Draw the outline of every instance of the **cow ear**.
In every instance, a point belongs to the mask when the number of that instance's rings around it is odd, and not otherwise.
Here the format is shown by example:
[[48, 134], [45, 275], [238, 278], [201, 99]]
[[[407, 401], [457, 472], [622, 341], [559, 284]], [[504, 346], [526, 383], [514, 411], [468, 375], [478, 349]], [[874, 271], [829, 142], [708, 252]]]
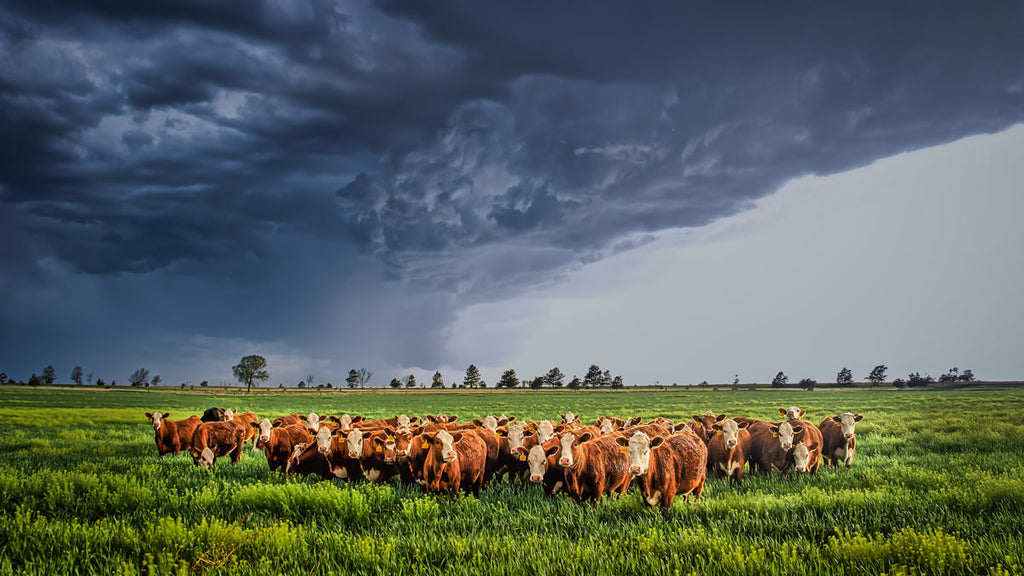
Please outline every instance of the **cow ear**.
[[418, 416], [414, 416], [409, 419], [410, 424], [420, 421]]
[[145, 413], [146, 418], [151, 420], [152, 418], [152, 413], [148, 412]]
[[459, 432], [459, 433], [452, 434], [453, 442], [458, 443], [463, 437], [463, 433]]
[[387, 436], [394, 436], [396, 429], [392, 427], [388, 426], [384, 428], [384, 431]]
[[657, 447], [663, 444], [663, 443], [665, 439], [664, 437], [656, 437], [650, 440], [650, 447], [653, 448]]
[[454, 415], [448, 417], [448, 422], [450, 423], [454, 423], [458, 418], [458, 416]]
[[794, 434], [797, 433], [801, 432], [803, 430], [803, 426], [801, 425], [796, 425], [798, 426], [793, 426], [793, 430]]
[[832, 420], [837, 423], [841, 423], [841, 416], [836, 416], [832, 417]]
[[372, 439], [372, 443], [375, 445], [384, 445], [386, 440], [382, 437], [378, 436], [374, 436]]
[[799, 417], [802, 418], [805, 414], [805, 410], [803, 409], [801, 409], [799, 413]]
[[361, 415], [360, 416], [353, 417], [351, 421], [352, 423], [356, 423], [365, 421], [365, 417]]
[[516, 419], [516, 417], [514, 416], [509, 416], [507, 419], [508, 422], [514, 422]]
[[642, 423], [642, 418], [638, 416], [635, 416], [629, 420], [626, 424], [626, 426], [633, 426], [638, 425], [641, 421]]
[[773, 425], [769, 427], [769, 431], [773, 433], [777, 434], [779, 430], [779, 426], [777, 425]]
[[480, 419], [476, 419], [472, 420], [472, 423], [477, 426], [481, 426], [482, 424], [482, 420]]
[[555, 454], [560, 448], [560, 444], [555, 444], [545, 450], [545, 455], [548, 456]]
[[854, 420], [856, 422], [858, 422], [862, 420], [863, 418], [863, 416], [858, 414], [859, 415], [855, 415]]
[[750, 422], [745, 420], [741, 421], [737, 421], [737, 424], [738, 428], [743, 429], [747, 428], [750, 424]]
[[254, 428], [258, 429], [259, 427], [259, 423], [257, 422], [250, 422], [251, 427]]
[[623, 436], [618, 436], [615, 440], [618, 445], [623, 447], [628, 446], [629, 442], [629, 439]]
[[272, 423], [272, 428], [277, 428], [282, 426], [282, 422], [278, 421], [276, 421]]
[[722, 425], [719, 423], [717, 422], [711, 427], [715, 430], [720, 430], [722, 429]]
[[780, 415], [785, 416], [787, 415], [786, 409], [782, 408], [779, 408], [778, 410], [780, 414]]
[[333, 415], [332, 415], [328, 417], [327, 420], [340, 424], [341, 422], [339, 418]]
[[702, 420], [700, 416], [695, 414], [696, 415], [692, 415], [692, 420], [699, 423], [702, 423]]
[[721, 422], [725, 419], [726, 415], [724, 413], [719, 415], [718, 415], [716, 419], [717, 422]]
[[577, 443], [583, 443], [588, 441], [592, 439], [594, 435], [590, 432], [585, 432], [585, 433], [578, 437], [577, 439]]
[[509, 452], [513, 455], [517, 455], [515, 456], [526, 454], [527, 450], [523, 446], [519, 446]]

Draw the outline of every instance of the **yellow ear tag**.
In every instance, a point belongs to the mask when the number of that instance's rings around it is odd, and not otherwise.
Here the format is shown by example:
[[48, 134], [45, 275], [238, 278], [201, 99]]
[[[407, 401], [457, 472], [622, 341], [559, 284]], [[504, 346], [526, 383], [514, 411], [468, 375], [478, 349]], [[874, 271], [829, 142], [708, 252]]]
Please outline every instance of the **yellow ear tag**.
[[621, 446], [620, 449], [620, 453], [624, 454], [628, 454], [628, 446]]
[[494, 431], [495, 436], [496, 438], [500, 438], [500, 433], [498, 431]]
[[386, 441], [389, 442], [394, 442], [395, 439], [394, 436], [387, 436]]
[[720, 430], [718, 430], [717, 432], [716, 430], [716, 435], [720, 436], [724, 433]]
[[773, 438], [778, 438], [778, 433], [773, 433]]
[[527, 459], [527, 455], [525, 454], [520, 454], [519, 457], [519, 461], [526, 461]]
[[429, 448], [429, 444], [428, 442], [424, 442], [421, 447], [423, 449], [427, 449]]

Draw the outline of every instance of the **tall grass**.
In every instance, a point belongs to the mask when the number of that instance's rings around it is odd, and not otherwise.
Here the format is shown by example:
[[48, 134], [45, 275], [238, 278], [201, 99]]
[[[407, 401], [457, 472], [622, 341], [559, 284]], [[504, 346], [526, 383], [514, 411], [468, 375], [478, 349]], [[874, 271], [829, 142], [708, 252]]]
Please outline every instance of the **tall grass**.
[[[280, 574], [474, 574], [773, 573], [856, 574], [872, 573], [991, 574], [1024, 573], [1024, 457], [1024, 425], [1019, 421], [1024, 395], [1010, 391], [772, 393], [768, 392], [532, 392], [489, 394], [422, 393], [375, 395], [202, 396], [169, 392], [0, 390], [0, 574]], [[180, 418], [214, 405], [252, 409], [262, 416], [298, 412], [365, 414], [370, 417], [454, 411], [464, 419], [502, 412], [524, 419], [550, 418], [569, 409], [591, 419], [604, 414], [682, 419], [707, 410], [772, 419], [780, 406], [801, 405], [813, 421], [845, 411], [861, 412], [857, 458], [852, 469], [823, 469], [817, 477], [749, 477], [738, 490], [712, 477], [699, 504], [678, 501], [669, 513], [649, 508], [634, 491], [596, 506], [577, 506], [565, 498], [545, 498], [536, 487], [501, 482], [486, 489], [479, 499], [426, 496], [417, 487], [322, 482], [270, 473], [261, 454], [246, 451], [237, 466], [225, 461], [212, 470], [197, 469], [186, 455], [159, 459], [144, 412], [159, 409]]]

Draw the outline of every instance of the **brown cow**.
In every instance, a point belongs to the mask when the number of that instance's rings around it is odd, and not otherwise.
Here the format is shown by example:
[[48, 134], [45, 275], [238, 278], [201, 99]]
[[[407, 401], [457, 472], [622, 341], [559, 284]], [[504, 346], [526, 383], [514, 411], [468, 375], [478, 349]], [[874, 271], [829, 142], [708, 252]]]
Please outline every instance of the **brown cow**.
[[240, 414], [231, 409], [224, 410], [224, 421], [234, 421], [241, 426], [246, 433], [245, 442], [252, 440], [254, 452], [256, 450], [255, 441], [256, 443], [257, 430], [250, 425], [258, 423], [259, 419], [255, 412], [249, 411]]
[[486, 460], [487, 446], [478, 435], [462, 431], [451, 434], [443, 429], [433, 433], [426, 434], [422, 437], [430, 446], [424, 466], [424, 477], [426, 490], [433, 493], [448, 492], [454, 496], [461, 489], [478, 497], [484, 482], [484, 471]]
[[699, 500], [706, 479], [708, 451], [705, 445], [696, 434], [682, 433], [667, 437], [651, 438], [642, 433], [636, 433], [631, 438], [615, 437], [616, 444], [627, 451], [629, 473], [638, 480], [644, 500], [652, 507], [660, 504], [663, 510], [670, 509], [676, 495], [688, 496], [693, 493], [695, 501]]
[[354, 425], [365, 421], [365, 417], [361, 416], [352, 417], [352, 416], [346, 413], [341, 415], [340, 417], [333, 416], [329, 416], [328, 420], [337, 424], [336, 430], [347, 431]]
[[580, 422], [580, 416], [572, 413], [573, 412], [567, 412], [564, 414], [560, 415], [562, 424], [571, 424]]
[[593, 433], [587, 432], [579, 436], [572, 432], [567, 432], [560, 436], [556, 462], [563, 468], [566, 492], [578, 503], [588, 499], [595, 504], [599, 503], [604, 494], [621, 495], [628, 489], [631, 477], [628, 471], [628, 461], [620, 452], [616, 443], [617, 436], [604, 436], [595, 438]]
[[[316, 441], [306, 443], [295, 444], [285, 472], [297, 474], [304, 477], [310, 474], [315, 474], [324, 480], [329, 480], [335, 476], [328, 456], [321, 452]], [[301, 424], [304, 429], [306, 424]]]
[[759, 420], [734, 418], [737, 423], [748, 422], [747, 430], [750, 435], [749, 451], [746, 456], [749, 464], [751, 473], [759, 472], [768, 475], [772, 469], [783, 471], [788, 470], [787, 455], [794, 445], [794, 435], [803, 430], [801, 425], [794, 426], [788, 422], [773, 423]]
[[265, 418], [258, 423], [251, 425], [257, 429], [257, 446], [264, 454], [267, 460], [270, 471], [274, 471], [286, 467], [295, 445], [309, 442], [313, 437], [303, 424], [295, 424], [288, 426], [273, 426], [272, 422]]
[[822, 451], [822, 456], [830, 466], [836, 466], [841, 462], [849, 469], [852, 465], [856, 448], [855, 424], [864, 418], [860, 415], [847, 412], [824, 420], [819, 424], [818, 428], [822, 435], [823, 444]]
[[302, 416], [298, 414], [292, 414], [279, 417], [275, 419], [271, 422], [273, 426], [289, 426], [295, 424], [304, 424], [304, 420]]
[[542, 484], [545, 495], [552, 496], [557, 493], [564, 487], [565, 481], [564, 469], [558, 464], [556, 454], [559, 449], [559, 438], [550, 438], [545, 444], [535, 444], [531, 447], [520, 447], [513, 453], [520, 458], [526, 458], [529, 476], [529, 480], [534, 483]]
[[232, 421], [224, 421], [220, 422], [204, 422], [197, 426], [194, 431], [189, 451], [196, 466], [212, 467], [219, 456], [230, 455], [233, 463], [237, 463], [241, 457], [242, 448], [248, 432], [251, 428]]
[[168, 420], [169, 414], [157, 411], [152, 413], [146, 412], [146, 418], [151, 420], [155, 435], [155, 439], [159, 454], [162, 458], [168, 452], [175, 456], [182, 450], [188, 450], [191, 446], [191, 440], [195, 429], [201, 422], [200, 417], [195, 415], [183, 420], [174, 421]]
[[[387, 483], [390, 479], [399, 474], [399, 470], [394, 458], [395, 439], [393, 434], [380, 430], [364, 435], [362, 446], [362, 453], [359, 461], [362, 474], [369, 481], [375, 483]], [[385, 454], [386, 446], [390, 446], [390, 456]]]
[[785, 418], [791, 422], [802, 419], [805, 414], [805, 410], [799, 408], [795, 406], [792, 406], [788, 408], [780, 408], [778, 409], [781, 416]]
[[707, 411], [702, 415], [692, 415], [692, 420], [687, 423], [691, 430], [696, 433], [706, 444], [716, 432], [715, 424], [721, 422], [725, 419], [725, 414], [716, 415], [713, 411]]
[[741, 484], [746, 460], [746, 455], [750, 448], [751, 437], [747, 430], [748, 422], [739, 423], [731, 419], [713, 424], [714, 434], [707, 443], [708, 453], [708, 468], [716, 472], [719, 477], [728, 476], [730, 479], [730, 483]]

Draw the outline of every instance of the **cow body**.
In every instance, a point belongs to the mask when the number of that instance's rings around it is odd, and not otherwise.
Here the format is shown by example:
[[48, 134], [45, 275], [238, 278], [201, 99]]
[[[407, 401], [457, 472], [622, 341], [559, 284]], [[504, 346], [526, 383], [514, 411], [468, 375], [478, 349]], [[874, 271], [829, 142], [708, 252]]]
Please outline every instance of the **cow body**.
[[192, 439], [192, 445], [190, 450], [194, 463], [206, 467], [211, 467], [215, 464], [217, 457], [230, 455], [232, 463], [237, 463], [241, 457], [242, 447], [249, 432], [236, 422], [226, 421], [219, 422], [203, 422], [195, 428]]
[[460, 489], [478, 496], [484, 482], [484, 471], [487, 455], [487, 446], [479, 435], [466, 432], [456, 432], [454, 435], [443, 430], [423, 436], [429, 445], [429, 449], [424, 466], [424, 478], [427, 491], [435, 493], [448, 492], [454, 496]]
[[650, 438], [643, 434], [636, 434], [628, 439], [620, 437], [616, 439], [618, 445], [627, 448], [629, 473], [638, 480], [643, 498], [651, 507], [660, 505], [665, 511], [671, 508], [674, 498], [679, 495], [687, 496], [692, 494], [698, 501], [706, 480], [708, 450], [703, 441], [696, 434], [682, 433], [671, 436]]
[[256, 445], [264, 454], [267, 460], [270, 471], [286, 469], [287, 463], [296, 445], [308, 443], [312, 440], [312, 436], [303, 424], [294, 424], [282, 427], [273, 427], [269, 420], [265, 419], [256, 425], [258, 431]]
[[172, 421], [168, 419], [169, 413], [158, 412], [146, 413], [146, 417], [151, 420], [155, 433], [155, 439], [159, 454], [162, 458], [168, 452], [175, 456], [182, 450], [189, 450], [192, 444], [192, 436], [196, 428], [201, 422], [200, 416], [192, 416], [184, 420]]
[[628, 489], [631, 479], [628, 469], [628, 461], [620, 452], [616, 440], [617, 436], [603, 436], [595, 439], [590, 432], [577, 436], [570, 431], [562, 435], [557, 455], [558, 463], [563, 469], [566, 491], [577, 503], [589, 500], [595, 504], [599, 503], [604, 494], [622, 495]]
[[747, 423], [740, 424], [733, 420], [726, 420], [714, 425], [714, 433], [707, 443], [708, 453], [708, 469], [713, 471], [720, 477], [729, 476], [730, 483], [741, 484], [746, 461], [746, 455], [750, 449], [751, 435], [746, 429]]
[[861, 420], [863, 416], [848, 413], [824, 419], [817, 427], [822, 435], [822, 456], [829, 465], [836, 466], [841, 462], [849, 469], [852, 465], [856, 447], [855, 424]]

